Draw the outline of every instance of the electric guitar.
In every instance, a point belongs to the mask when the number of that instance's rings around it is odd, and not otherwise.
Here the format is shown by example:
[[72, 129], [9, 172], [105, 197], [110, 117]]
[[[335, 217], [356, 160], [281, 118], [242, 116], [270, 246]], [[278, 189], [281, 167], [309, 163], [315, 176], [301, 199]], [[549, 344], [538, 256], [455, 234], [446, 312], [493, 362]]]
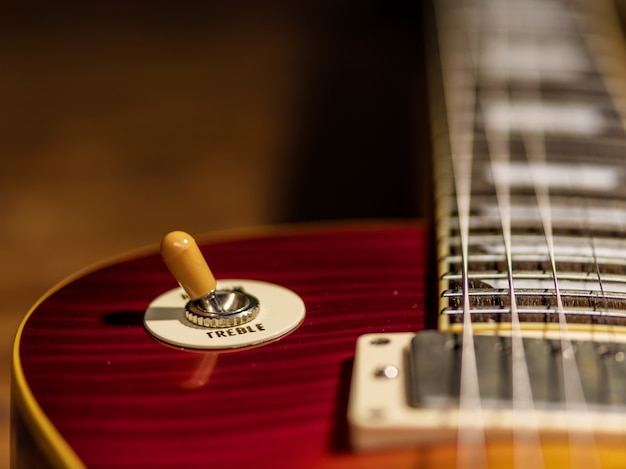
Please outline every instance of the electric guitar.
[[626, 57], [616, 16], [607, 3], [566, 0], [435, 0], [425, 14], [428, 40], [435, 192], [435, 228], [415, 223], [388, 222], [264, 230], [227, 238], [201, 237], [198, 251], [208, 260], [217, 282], [200, 263], [196, 250], [191, 261], [180, 261], [194, 243], [184, 236], [164, 243], [163, 258], [153, 249], [103, 263], [62, 283], [36, 304], [19, 327], [13, 355], [12, 460], [14, 467], [381, 467], [624, 467], [626, 460], [626, 224], [624, 94]]

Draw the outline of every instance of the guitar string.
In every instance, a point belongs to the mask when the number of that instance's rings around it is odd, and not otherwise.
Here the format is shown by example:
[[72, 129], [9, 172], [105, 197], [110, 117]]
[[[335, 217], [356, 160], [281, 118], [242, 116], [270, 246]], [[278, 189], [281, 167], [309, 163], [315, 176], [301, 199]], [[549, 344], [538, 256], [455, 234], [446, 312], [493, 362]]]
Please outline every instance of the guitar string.
[[[610, 99], [611, 103], [616, 111], [621, 125], [622, 132], [626, 131], [626, 116], [618, 104], [616, 93], [612, 85], [614, 82], [607, 81], [607, 77], [612, 76], [611, 70], [606, 70], [608, 62], [597, 59], [602, 56], [598, 50], [598, 42], [589, 40], [585, 35], [585, 40], [591, 59], [594, 63], [595, 69], [599, 71], [604, 88]], [[597, 16], [601, 16], [602, 31], [608, 31], [606, 34], [611, 36], [610, 39], [611, 44], [621, 44], [621, 27], [616, 23], [617, 13], [614, 6], [607, 3], [602, 5], [605, 9]], [[616, 218], [620, 221], [620, 228], [621, 238], [624, 239], [625, 228], [624, 223], [623, 212], [617, 201], [613, 198], [611, 205], [616, 214]], [[622, 434], [626, 431], [626, 417], [620, 412], [612, 413], [612, 417], [616, 418]], [[583, 29], [583, 20], [580, 14], [574, 17], [579, 29]], [[616, 359], [615, 351], [607, 350], [607, 359]], [[606, 327], [610, 335], [617, 335], [614, 327]], [[600, 284], [602, 286], [602, 281], [599, 268], [598, 273]], [[624, 80], [623, 71], [620, 75], [621, 83]], [[608, 314], [608, 304], [605, 304], [605, 310]], [[609, 326], [608, 318], [605, 325]], [[620, 50], [624, 55], [624, 48]], [[606, 10], [608, 6], [609, 11]]]
[[[469, 233], [469, 199], [471, 192], [471, 182], [458, 176], [471, 174], [471, 153], [459, 152], [459, 140], [451, 141], [453, 168], [457, 190], [457, 208], [460, 220], [459, 224], [461, 239], [463, 265], [464, 301], [464, 337], [471, 338], [473, 346], [473, 336], [469, 333], [471, 325], [471, 317], [468, 313], [469, 307], [467, 272], [467, 248]], [[555, 259], [549, 198], [549, 188], [544, 184], [540, 184], [541, 180], [534, 170], [533, 181], [540, 208], [541, 218], [545, 233], [546, 241], [549, 247], [549, 253], [558, 305], [559, 321], [562, 329], [566, 328], [565, 314], [559, 290]], [[468, 396], [472, 395], [468, 391], [474, 387], [467, 384], [472, 382], [467, 377], [472, 375], [467, 372], [469, 366], [465, 366], [462, 375], [462, 385], [461, 402], [469, 402]], [[562, 347], [564, 351], [564, 363], [565, 375], [572, 375], [572, 372], [567, 372], [567, 363], [573, 363], [565, 359], [572, 354], [571, 342], [564, 334]], [[471, 133], [463, 134], [459, 133], [458, 123], [451, 119], [452, 135], [466, 135], [465, 149], [471, 148]], [[524, 143], [527, 148], [540, 148], [544, 146], [542, 142], [537, 140], [529, 140], [529, 135], [524, 135]], [[475, 362], [474, 349], [467, 346], [469, 340], [464, 340], [463, 356], [467, 359], [470, 348], [472, 352], [470, 358], [473, 358], [472, 369], [476, 366]], [[545, 158], [545, 147], [542, 152], [529, 152], [535, 156], [542, 156], [543, 164], [534, 164], [531, 168], [548, 167]], [[476, 386], [472, 394], [479, 399], [474, 403], [480, 408], [480, 399], [477, 387], [477, 379], [475, 378]], [[448, 92], [445, 97], [452, 100], [452, 93]], [[470, 361], [466, 359], [463, 364], [468, 365]], [[566, 385], [566, 391], [572, 387]], [[461, 404], [461, 409], [468, 407]], [[460, 440], [463, 440], [461, 432]], [[539, 134], [543, 137], [543, 133]]]
[[[535, 133], [521, 132], [522, 139], [529, 165], [530, 176], [538, 207], [541, 224], [543, 228], [556, 297], [560, 346], [560, 354], [563, 377], [564, 402], [568, 417], [568, 436], [570, 452], [570, 466], [588, 469], [599, 467], [599, 463], [593, 429], [593, 422], [585, 398], [571, 335], [567, 322], [560, 290], [556, 262], [552, 221], [549, 180], [543, 176], [548, 172], [547, 152], [545, 146], [545, 128], [539, 128]], [[531, 26], [531, 33], [529, 37], [534, 43], [529, 57], [532, 65], [533, 81], [535, 85], [528, 90], [522, 98], [544, 104], [541, 88], [542, 80], [541, 70], [537, 63], [535, 52], [540, 44], [537, 29]], [[592, 446], [596, 451], [587, 451]], [[572, 420], [573, 414], [579, 418]], [[583, 446], [585, 451], [578, 451]], [[515, 107], [518, 101], [514, 99]]]
[[[459, 224], [462, 266], [463, 310], [463, 323], [457, 435], [457, 469], [487, 467], [487, 458], [485, 446], [485, 425], [480, 394], [470, 306], [468, 272], [468, 247], [472, 165], [474, 140], [475, 74], [475, 70], [457, 69], [454, 57], [450, 57], [451, 52], [440, 43], [444, 97], [444, 103], [448, 120], [452, 171]], [[451, 34], [445, 24], [450, 18], [445, 16], [449, 11], [448, 6], [442, 0], [434, 7], [440, 42], [445, 42], [444, 34]], [[469, 35], [466, 39], [471, 45], [476, 43], [477, 38]], [[455, 71], [455, 81], [447, 74]], [[471, 8], [463, 2], [461, 9]], [[469, 30], [465, 24], [464, 33], [468, 34]], [[462, 110], [467, 110], [467, 120], [465, 114]], [[461, 16], [466, 23], [465, 15]]]
[[[600, 283], [602, 282], [602, 278], [600, 274], [597, 260], [597, 256], [595, 252], [595, 242], [593, 238], [589, 238], [589, 239], [593, 253], [593, 259], [596, 266], [596, 274]], [[558, 275], [556, 275], [556, 263], [554, 260], [555, 257], [552, 249], [551, 264], [553, 273], [553, 277], [557, 283], [558, 281]], [[583, 222], [588, 225], [589, 216], [588, 207], [586, 207], [587, 209], [584, 213], [583, 217], [581, 217]], [[603, 301], [606, 311], [606, 299], [602, 285], [601, 286], [601, 295], [604, 299]], [[562, 299], [561, 301], [558, 310], [562, 317], [564, 312], [563, 313]], [[544, 213], [542, 219], [545, 225], [546, 218]], [[550, 239], [553, 237], [550, 235], [545, 238]], [[558, 293], [558, 282], [556, 286], [556, 290]], [[551, 218], [550, 223], [546, 225], [551, 227]], [[560, 295], [557, 295], [557, 300], [560, 299]], [[534, 180], [537, 180], [536, 176]], [[552, 242], [552, 246], [555, 244]], [[563, 347], [564, 349], [567, 347]], [[549, 187], [548, 190], [549, 193]]]
[[[513, 428], [513, 467], [541, 469], [545, 466], [539, 434], [539, 426], [535, 407], [521, 328], [513, 275], [511, 205], [510, 125], [506, 125], [500, 130], [492, 129], [487, 120], [483, 118], [487, 147], [500, 221], [506, 261], [511, 321], [511, 375], [513, 420], [517, 423]], [[511, 79], [511, 73], [508, 63], [503, 69], [502, 82], [506, 85], [492, 86], [489, 91], [482, 91], [479, 102], [501, 102], [507, 107], [511, 106], [508, 85]], [[500, 25], [503, 30], [503, 37], [498, 39], [506, 55], [510, 55], [511, 27], [511, 13], [510, 2], [504, 2], [505, 12], [501, 17]], [[501, 171], [497, 175], [495, 168], [496, 164]], [[491, 39], [487, 34], [487, 41]], [[480, 111], [484, 115], [482, 106]]]
[[[600, 290], [601, 303], [600, 308], [600, 313], [599, 320], [595, 315], [591, 318], [595, 323], [608, 324], [607, 320], [608, 314], [608, 300], [605, 291], [597, 255], [596, 244], [595, 237], [591, 225], [591, 217], [589, 203], [588, 199], [583, 199], [582, 204], [583, 217], [582, 218], [583, 228], [589, 243], [594, 266], [594, 272], [598, 281], [598, 285]], [[595, 333], [595, 327], [592, 331], [592, 340]], [[593, 309], [597, 309], [599, 305], [595, 304]]]
[[[590, 247], [595, 273], [600, 291], [600, 295], [602, 304], [599, 319], [596, 315], [592, 315], [592, 322], [608, 325], [608, 299], [606, 295], [598, 260], [595, 237], [592, 227], [591, 210], [589, 198], [582, 198], [581, 204], [583, 232], [586, 234]], [[583, 32], [583, 24], [580, 20], [580, 16], [574, 13], [574, 6], [566, 10], [569, 12], [569, 19], [579, 31]], [[571, 187], [575, 187], [576, 181], [571, 181], [571, 174], [568, 182]], [[592, 327], [591, 340], [594, 340], [596, 329]], [[581, 37], [587, 42], [587, 35], [581, 33]], [[582, 167], [583, 161], [578, 162], [579, 167]], [[593, 309], [597, 309], [598, 305], [596, 304]], [[594, 60], [592, 55], [590, 60]], [[597, 64], [595, 69], [598, 70]]]
[[[609, 98], [610, 102], [607, 106], [606, 112], [616, 111], [619, 121], [619, 127], [623, 133], [626, 128], [626, 117], [617, 104], [617, 100], [613, 88], [607, 78], [613, 75], [612, 70], [604, 70], [606, 67], [606, 62], [598, 59], [603, 55], [601, 52], [594, 54], [594, 45], [597, 47], [598, 42], [590, 39], [586, 34], [584, 37], [585, 43], [589, 52], [590, 60], [594, 63], [595, 69], [599, 71], [599, 75], [602, 82], [604, 91]], [[617, 14], [614, 9], [606, 11], [606, 5], [603, 5], [605, 9], [596, 10], [594, 19], [600, 23], [602, 32], [607, 31], [606, 36], [612, 35], [609, 40], [612, 45], [620, 42], [622, 39], [618, 32], [619, 37], [615, 37], [615, 25], [610, 23], [612, 19], [614, 23]], [[604, 314], [601, 315], [603, 325], [607, 326], [606, 331], [613, 336], [617, 334], [614, 327], [610, 327], [608, 316], [609, 311], [608, 300], [605, 295], [601, 270], [599, 264], [596, 260], [595, 267], [600, 289], [602, 293]], [[619, 233], [624, 234], [623, 211], [620, 209], [618, 201], [610, 198], [609, 202], [611, 207], [615, 213], [616, 219], [620, 220], [619, 227]], [[596, 259], [595, 249], [595, 237], [589, 220], [588, 225], [589, 240], [594, 257]], [[572, 15], [573, 20], [581, 31], [585, 27], [582, 13], [578, 15]], [[591, 209], [588, 199], [585, 205], [587, 220], [591, 218]], [[587, 17], [592, 13], [584, 13]]]
[[[584, 215], [583, 224], [589, 241], [595, 268], [595, 273], [601, 293], [602, 305], [594, 305], [595, 309], [600, 308], [600, 323], [606, 328], [603, 330], [613, 337], [617, 334], [614, 327], [612, 327], [608, 320], [609, 306], [603, 283], [603, 279], [596, 252], [596, 241], [592, 227], [591, 216], [591, 208], [588, 199], [583, 199], [582, 208]], [[610, 99], [611, 107], [615, 108], [615, 97], [606, 82], [606, 71], [601, 70], [603, 62], [598, 60], [598, 56], [594, 54], [592, 48], [593, 42], [589, 40], [588, 35], [583, 35], [590, 59], [594, 64], [594, 69], [598, 71], [604, 86], [604, 91]], [[572, 14], [572, 20], [577, 26], [580, 31], [585, 28], [582, 13], [578, 15]], [[620, 413], [615, 414], [611, 417], [617, 417], [617, 421], [623, 432], [626, 427], [626, 418]], [[603, 24], [610, 20], [610, 12], [602, 12], [600, 20]], [[619, 208], [615, 204], [613, 199], [611, 204], [616, 213], [617, 220], [622, 220]], [[614, 350], [612, 354], [610, 348], [605, 348], [607, 357], [614, 357]], [[624, 234], [624, 227], [623, 222], [620, 222], [620, 232]], [[593, 341], [596, 334], [594, 329], [592, 329], [591, 340]], [[621, 128], [624, 129], [624, 121], [622, 118], [621, 123]], [[620, 40], [612, 37], [612, 42]], [[605, 30], [613, 31], [610, 27]], [[615, 10], [611, 13], [615, 14]], [[591, 13], [584, 13], [588, 15]]]
[[[591, 209], [588, 199], [584, 199], [585, 226], [591, 248], [595, 266], [595, 272], [597, 277], [602, 299], [602, 309], [600, 317], [601, 324], [607, 327], [605, 329], [611, 336], [616, 334], [615, 328], [610, 326], [608, 318], [609, 309], [608, 302], [605, 292], [601, 270], [597, 259], [595, 239], [591, 221]], [[582, 35], [588, 50], [589, 56], [599, 74], [604, 87], [604, 91], [610, 99], [607, 111], [615, 110], [621, 118], [619, 128], [623, 131], [626, 127], [626, 120], [616, 103], [616, 98], [607, 78], [613, 75], [610, 70], [603, 70], [607, 62], [598, 59], [604, 55], [601, 50], [594, 54], [594, 44], [597, 48], [597, 40], [590, 40], [589, 35]], [[615, 25], [610, 23], [615, 20], [617, 14], [614, 9], [607, 11], [607, 4], [603, 4], [604, 8], [594, 11], [594, 20], [598, 20], [603, 26], [599, 29], [607, 32], [607, 37], [611, 34], [610, 40], [611, 44], [621, 43], [621, 35], [615, 38]], [[571, 14], [572, 20], [577, 26], [579, 30], [585, 29], [583, 17], [592, 14], [582, 12], [578, 14]], [[617, 220], [622, 220], [621, 211], [616, 200], [611, 198], [610, 204], [615, 212]], [[624, 223], [620, 222], [620, 233], [624, 234]], [[622, 426], [626, 425], [626, 420], [622, 419]]]

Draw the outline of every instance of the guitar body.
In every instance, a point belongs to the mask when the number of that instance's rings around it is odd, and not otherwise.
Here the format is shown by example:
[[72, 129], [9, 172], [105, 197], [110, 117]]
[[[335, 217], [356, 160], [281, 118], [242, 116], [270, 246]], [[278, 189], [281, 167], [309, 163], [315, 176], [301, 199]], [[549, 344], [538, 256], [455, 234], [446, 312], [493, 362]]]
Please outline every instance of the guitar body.
[[[622, 88], [626, 53], [612, 7], [606, 2], [554, 1], [537, 12], [535, 2], [463, 2], [436, 0], [427, 17], [435, 186], [435, 227], [395, 223], [267, 232], [234, 239], [206, 239], [200, 246], [218, 279], [257, 280], [285, 287], [303, 299], [307, 314], [297, 329], [276, 341], [249, 348], [201, 351], [161, 343], [144, 329], [144, 312], [176, 285], [156, 251], [109, 263], [73, 279], [50, 293], [29, 313], [18, 332], [14, 355], [14, 466], [125, 467], [488, 467], [609, 467], [626, 468], [626, 357], [626, 251], [623, 244], [626, 210], [624, 187], [626, 136]], [[224, 311], [216, 301], [217, 294], [255, 294], [248, 289], [214, 292], [215, 281], [208, 272], [186, 283], [212, 285], [196, 295], [180, 281], [192, 303], [185, 322], [182, 302], [178, 322], [157, 314], [158, 326], [185, 326], [203, 339], [210, 321], [230, 321], [230, 312], [256, 315], [256, 299], [248, 297], [248, 308]], [[264, 324], [235, 328], [228, 335], [264, 332]], [[414, 332], [437, 327], [438, 331], [410, 336]]]
[[[390, 224], [377, 226], [295, 230], [227, 240], [212, 240], [200, 244], [217, 278], [256, 279], [279, 284], [296, 292], [305, 301], [306, 317], [297, 330], [278, 341], [254, 348], [220, 353], [177, 349], [154, 340], [143, 327], [143, 315], [151, 300], [176, 285], [156, 251], [110, 263], [71, 280], [45, 297], [24, 320], [15, 343], [13, 376], [14, 466], [31, 467], [38, 453], [48, 465], [102, 467], [313, 467], [357, 462], [350, 456], [345, 418], [351, 368], [356, 338], [363, 333], [414, 331], [424, 328], [428, 245], [428, 231], [424, 226]], [[377, 464], [379, 456], [360, 458], [362, 464]]]

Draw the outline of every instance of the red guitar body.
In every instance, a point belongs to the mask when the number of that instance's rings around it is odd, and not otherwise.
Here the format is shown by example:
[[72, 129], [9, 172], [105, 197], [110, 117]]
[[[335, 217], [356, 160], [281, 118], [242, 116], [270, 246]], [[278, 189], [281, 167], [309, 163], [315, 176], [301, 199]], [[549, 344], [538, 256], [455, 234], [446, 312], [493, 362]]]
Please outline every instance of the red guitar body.
[[143, 327], [143, 313], [154, 298], [177, 285], [155, 251], [107, 264], [68, 282], [45, 297], [24, 320], [16, 341], [14, 360], [14, 466], [28, 466], [43, 461], [51, 465], [102, 467], [262, 467], [285, 468], [378, 464], [377, 456], [357, 456], [350, 452], [345, 414], [355, 340], [364, 332], [416, 331], [424, 327], [424, 308], [429, 230], [417, 225], [390, 224], [329, 229], [287, 230], [225, 240], [206, 240], [200, 245], [216, 277], [256, 279], [283, 285], [300, 295], [306, 304], [306, 318], [296, 331], [272, 343], [249, 349], [219, 353], [182, 350], [157, 342]]

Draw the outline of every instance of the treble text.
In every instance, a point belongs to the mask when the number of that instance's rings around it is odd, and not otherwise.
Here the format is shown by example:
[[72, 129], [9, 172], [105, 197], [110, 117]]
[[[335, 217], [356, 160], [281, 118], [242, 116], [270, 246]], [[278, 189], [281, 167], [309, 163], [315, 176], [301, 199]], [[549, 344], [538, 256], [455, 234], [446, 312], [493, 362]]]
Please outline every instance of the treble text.
[[264, 331], [265, 329], [264, 325], [260, 323], [257, 324], [219, 330], [211, 331], [206, 332], [206, 333], [210, 339], [219, 338], [223, 338], [251, 333], [255, 333], [259, 331]]

